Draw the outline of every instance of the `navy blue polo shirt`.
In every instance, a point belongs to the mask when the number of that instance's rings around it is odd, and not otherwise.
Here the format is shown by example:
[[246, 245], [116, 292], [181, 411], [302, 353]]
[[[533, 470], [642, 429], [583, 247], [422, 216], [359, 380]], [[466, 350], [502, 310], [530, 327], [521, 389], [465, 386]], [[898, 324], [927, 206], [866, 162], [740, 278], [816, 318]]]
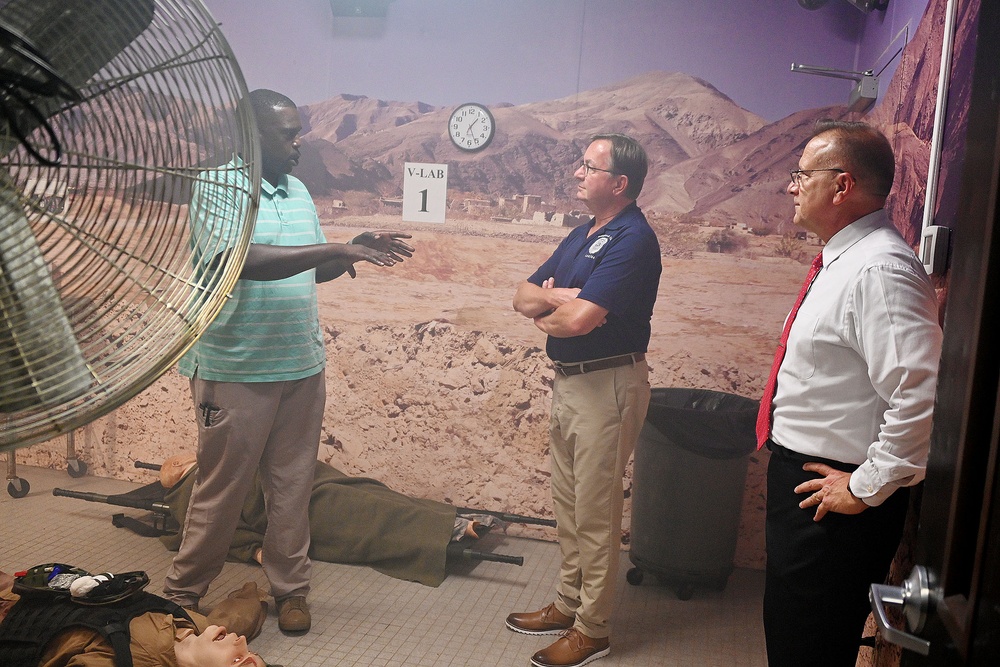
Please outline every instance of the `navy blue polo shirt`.
[[661, 271], [661, 258], [658, 240], [638, 206], [633, 202], [591, 237], [586, 236], [594, 224], [594, 220], [576, 228], [562, 241], [553, 254], [527, 281], [539, 286], [550, 277], [555, 277], [555, 288], [581, 288], [578, 296], [608, 310], [606, 323], [585, 335], [566, 338], [548, 337], [545, 351], [552, 360], [569, 363], [647, 351], [650, 334], [650, 323]]

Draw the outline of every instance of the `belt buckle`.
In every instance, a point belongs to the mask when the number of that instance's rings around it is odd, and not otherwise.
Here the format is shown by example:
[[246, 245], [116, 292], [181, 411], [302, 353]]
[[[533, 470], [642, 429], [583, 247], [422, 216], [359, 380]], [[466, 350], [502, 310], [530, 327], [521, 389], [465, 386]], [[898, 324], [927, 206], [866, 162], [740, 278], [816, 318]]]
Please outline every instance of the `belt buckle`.
[[585, 362], [578, 362], [570, 364], [565, 364], [560, 362], [555, 365], [555, 370], [565, 377], [567, 377], [585, 373]]

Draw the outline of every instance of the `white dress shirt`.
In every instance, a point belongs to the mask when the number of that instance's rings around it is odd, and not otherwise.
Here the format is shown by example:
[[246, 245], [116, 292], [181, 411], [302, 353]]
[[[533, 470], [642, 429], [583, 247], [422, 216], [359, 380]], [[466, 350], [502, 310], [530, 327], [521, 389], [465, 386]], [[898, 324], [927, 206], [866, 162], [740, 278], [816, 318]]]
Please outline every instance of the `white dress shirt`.
[[927, 274], [909, 246], [880, 210], [861, 218], [833, 236], [823, 250], [824, 265], [814, 281], [791, 327], [785, 356], [777, 376], [772, 435], [774, 442], [792, 451], [860, 466], [851, 475], [850, 490], [869, 505], [880, 505], [897, 487], [915, 484], [924, 479], [942, 337], [935, 294]]

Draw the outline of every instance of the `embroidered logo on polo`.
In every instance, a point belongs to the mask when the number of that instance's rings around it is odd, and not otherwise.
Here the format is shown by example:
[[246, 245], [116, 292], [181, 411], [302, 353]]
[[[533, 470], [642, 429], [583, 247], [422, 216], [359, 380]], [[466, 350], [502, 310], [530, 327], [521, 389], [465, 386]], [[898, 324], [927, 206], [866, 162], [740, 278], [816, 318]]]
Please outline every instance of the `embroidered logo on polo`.
[[612, 238], [610, 235], [604, 234], [594, 240], [594, 241], [589, 248], [586, 257], [592, 259]]

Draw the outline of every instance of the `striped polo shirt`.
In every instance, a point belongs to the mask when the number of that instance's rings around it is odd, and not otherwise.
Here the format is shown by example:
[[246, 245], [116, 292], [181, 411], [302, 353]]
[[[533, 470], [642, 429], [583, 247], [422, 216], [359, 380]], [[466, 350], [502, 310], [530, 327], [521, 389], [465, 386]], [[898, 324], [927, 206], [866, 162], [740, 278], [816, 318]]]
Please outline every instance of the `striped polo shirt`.
[[[270, 382], [302, 379], [321, 371], [325, 364], [325, 351], [319, 321], [314, 269], [285, 279], [270, 281], [238, 280], [232, 295], [218, 316], [180, 362], [178, 368], [182, 375], [223, 382]], [[208, 262], [237, 239], [231, 228], [240, 220], [239, 207], [246, 204], [233, 194], [250, 192], [242, 163], [238, 158], [223, 170], [201, 180], [193, 189], [190, 215], [196, 260]], [[314, 203], [303, 182], [287, 174], [276, 186], [261, 180], [261, 199], [251, 243], [291, 246], [325, 243]]]

